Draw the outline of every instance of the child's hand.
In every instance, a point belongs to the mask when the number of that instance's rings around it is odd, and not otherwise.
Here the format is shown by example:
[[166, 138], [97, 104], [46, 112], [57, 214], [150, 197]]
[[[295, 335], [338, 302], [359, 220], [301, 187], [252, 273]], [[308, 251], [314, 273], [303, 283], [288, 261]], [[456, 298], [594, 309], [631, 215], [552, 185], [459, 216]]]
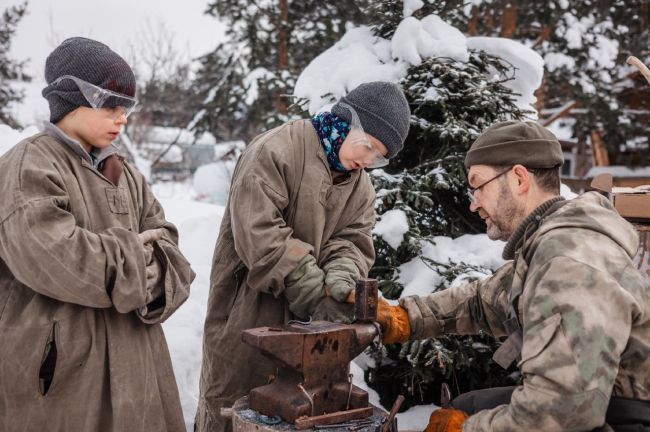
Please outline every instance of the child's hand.
[[157, 229], [152, 229], [144, 231], [138, 235], [143, 245], [156, 241], [161, 240], [165, 231], [162, 227]]

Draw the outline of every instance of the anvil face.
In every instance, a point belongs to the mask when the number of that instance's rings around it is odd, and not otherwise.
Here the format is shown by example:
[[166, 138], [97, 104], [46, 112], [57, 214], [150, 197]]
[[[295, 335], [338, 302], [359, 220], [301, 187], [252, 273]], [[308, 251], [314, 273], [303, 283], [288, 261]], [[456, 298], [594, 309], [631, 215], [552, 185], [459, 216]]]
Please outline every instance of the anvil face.
[[266, 386], [255, 388], [250, 393], [251, 408], [267, 415], [280, 415], [286, 420], [292, 422], [302, 415], [315, 415], [353, 408], [367, 407], [367, 394], [362, 390], [352, 386], [349, 377], [349, 362], [366, 348], [378, 334], [378, 329], [372, 324], [338, 324], [322, 321], [316, 321], [308, 325], [292, 324], [279, 328], [263, 327], [244, 331], [242, 338], [244, 342], [259, 349], [279, 365], [279, 370], [274, 382]]
[[242, 338], [244, 342], [259, 349], [267, 356], [271, 358], [282, 367], [286, 367], [302, 374], [304, 384], [310, 385], [323, 381], [347, 381], [350, 361], [364, 350], [372, 341], [376, 334], [376, 330], [373, 325], [365, 324], [337, 324], [324, 321], [316, 321], [308, 325], [292, 324], [279, 328], [264, 327], [244, 331]]

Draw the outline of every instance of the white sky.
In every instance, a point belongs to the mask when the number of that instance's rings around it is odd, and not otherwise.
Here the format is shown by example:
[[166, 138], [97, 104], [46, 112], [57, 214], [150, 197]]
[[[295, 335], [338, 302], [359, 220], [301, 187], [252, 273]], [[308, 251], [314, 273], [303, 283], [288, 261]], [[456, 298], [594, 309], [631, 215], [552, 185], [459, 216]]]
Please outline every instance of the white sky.
[[[42, 80], [45, 59], [55, 46], [66, 38], [74, 36], [90, 37], [105, 43], [129, 61], [130, 46], [138, 46], [138, 41], [148, 26], [155, 30], [162, 23], [174, 37], [174, 43], [189, 59], [213, 50], [223, 37], [224, 26], [216, 18], [203, 14], [209, 0], [28, 0], [28, 14], [20, 22], [12, 42], [11, 53], [12, 57], [19, 60], [30, 59], [26, 71], [37, 80]], [[0, 12], [10, 6], [22, 3], [22, 0], [0, 0]]]

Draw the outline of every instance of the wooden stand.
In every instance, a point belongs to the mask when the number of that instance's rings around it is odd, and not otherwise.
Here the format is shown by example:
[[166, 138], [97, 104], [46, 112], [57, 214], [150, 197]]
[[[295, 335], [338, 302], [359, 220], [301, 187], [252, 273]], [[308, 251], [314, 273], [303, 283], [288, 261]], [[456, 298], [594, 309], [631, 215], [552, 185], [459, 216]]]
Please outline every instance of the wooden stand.
[[[280, 421], [275, 423], [274, 419], [270, 419], [249, 408], [248, 401], [248, 397], [243, 397], [236, 401], [232, 408], [226, 410], [222, 410], [222, 415], [231, 417], [233, 424], [233, 432], [265, 432], [294, 431], [298, 430], [295, 425]], [[381, 429], [383, 425], [382, 420], [386, 419], [389, 415], [382, 409], [371, 405], [372, 411], [372, 415], [364, 420], [358, 421], [350, 421], [344, 425], [318, 426], [306, 429], [300, 429], [304, 431], [329, 432], [374, 432]], [[396, 427], [390, 428], [391, 432], [397, 432]]]

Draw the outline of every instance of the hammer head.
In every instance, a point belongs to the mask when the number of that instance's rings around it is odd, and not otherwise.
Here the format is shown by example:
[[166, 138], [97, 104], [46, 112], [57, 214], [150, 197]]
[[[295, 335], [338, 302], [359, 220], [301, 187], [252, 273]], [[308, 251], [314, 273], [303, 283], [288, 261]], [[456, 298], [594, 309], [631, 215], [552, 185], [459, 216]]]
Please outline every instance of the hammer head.
[[355, 289], [355, 321], [357, 322], [368, 323], [376, 321], [377, 317], [378, 297], [378, 283], [376, 279], [364, 279], [362, 278], [357, 281]]

